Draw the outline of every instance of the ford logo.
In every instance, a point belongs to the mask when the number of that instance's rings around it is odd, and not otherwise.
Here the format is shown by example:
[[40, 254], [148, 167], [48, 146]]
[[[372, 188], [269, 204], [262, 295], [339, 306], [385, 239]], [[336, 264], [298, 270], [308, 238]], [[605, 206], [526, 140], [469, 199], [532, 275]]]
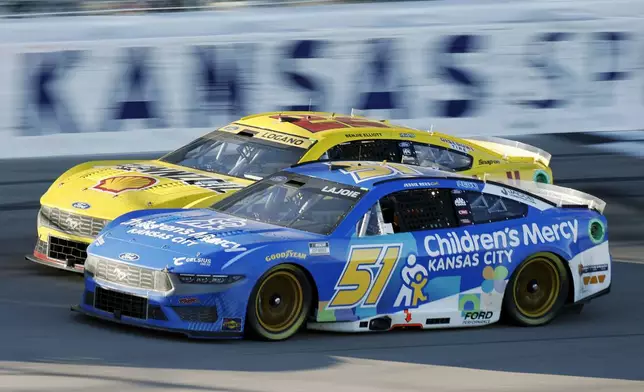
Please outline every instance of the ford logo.
[[72, 207], [79, 209], [85, 210], [90, 208], [91, 206], [90, 204], [83, 202], [74, 202], [72, 205]]
[[139, 255], [138, 255], [134, 253], [123, 253], [119, 255], [119, 257], [120, 259], [126, 261], [135, 261], [139, 259], [140, 258]]

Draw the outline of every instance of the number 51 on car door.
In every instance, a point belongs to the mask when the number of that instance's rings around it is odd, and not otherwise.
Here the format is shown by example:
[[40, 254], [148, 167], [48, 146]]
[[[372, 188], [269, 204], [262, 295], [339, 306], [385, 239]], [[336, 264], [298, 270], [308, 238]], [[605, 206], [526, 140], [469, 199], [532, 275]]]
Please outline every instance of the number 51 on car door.
[[360, 245], [352, 246], [349, 252], [348, 260], [335, 287], [335, 292], [326, 309], [340, 309], [353, 308], [358, 306], [367, 307], [375, 307], [380, 299], [400, 257], [402, 249], [402, 244], [388, 244], [384, 245]]

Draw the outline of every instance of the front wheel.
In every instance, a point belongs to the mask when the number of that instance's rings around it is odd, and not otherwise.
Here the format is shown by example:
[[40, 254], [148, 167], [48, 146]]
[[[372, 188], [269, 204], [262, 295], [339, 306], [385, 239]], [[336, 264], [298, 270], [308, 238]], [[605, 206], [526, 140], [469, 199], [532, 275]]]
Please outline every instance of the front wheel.
[[567, 297], [569, 282], [566, 268], [560, 259], [554, 255], [546, 253], [540, 253], [532, 256], [521, 264], [515, 272], [506, 289], [503, 304], [503, 312], [513, 323], [523, 326], [540, 326], [551, 322], [561, 310]]
[[285, 340], [293, 336], [305, 323], [311, 306], [311, 286], [305, 274], [296, 266], [285, 264], [273, 268], [263, 275], [259, 280], [250, 296], [247, 317], [247, 325], [251, 336], [263, 340], [276, 341]]

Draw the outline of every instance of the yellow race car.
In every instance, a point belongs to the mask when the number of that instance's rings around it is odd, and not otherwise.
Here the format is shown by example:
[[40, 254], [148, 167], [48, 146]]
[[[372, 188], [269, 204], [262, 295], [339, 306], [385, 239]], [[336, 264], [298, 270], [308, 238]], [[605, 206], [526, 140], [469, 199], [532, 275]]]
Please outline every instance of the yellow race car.
[[481, 178], [533, 179], [538, 182], [552, 183], [552, 172], [549, 166], [550, 154], [532, 146], [500, 138], [460, 138], [437, 132], [419, 130], [358, 116], [318, 112], [270, 112], [245, 117], [210, 133], [156, 160], [144, 161], [92, 161], [73, 167], [59, 177], [41, 198], [41, 208], [37, 221], [38, 238], [33, 254], [25, 256], [28, 260], [71, 271], [83, 272], [87, 246], [108, 222], [125, 213], [139, 209], [196, 208], [206, 207], [270, 174], [298, 163], [319, 160], [383, 161], [435, 167]]

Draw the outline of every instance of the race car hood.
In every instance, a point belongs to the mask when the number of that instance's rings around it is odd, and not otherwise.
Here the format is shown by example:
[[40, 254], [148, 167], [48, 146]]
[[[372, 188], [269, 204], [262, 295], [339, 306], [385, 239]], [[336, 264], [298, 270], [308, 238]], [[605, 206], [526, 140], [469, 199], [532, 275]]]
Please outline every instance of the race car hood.
[[127, 212], [134, 210], [154, 208], [176, 208], [208, 206], [230, 193], [250, 185], [253, 181], [236, 178], [174, 165], [157, 160], [136, 162], [128, 161], [121, 162], [115, 161], [105, 165], [91, 165], [87, 168], [59, 178], [41, 198], [42, 205], [93, 217], [111, 220]]
[[156, 269], [167, 268], [178, 273], [204, 273], [219, 269], [232, 259], [238, 258], [257, 249], [287, 241], [291, 246], [297, 241], [305, 243], [326, 238], [320, 235], [244, 219], [216, 212], [207, 208], [197, 210], [173, 210], [141, 216], [134, 213], [113, 222], [88, 249], [89, 254]]

